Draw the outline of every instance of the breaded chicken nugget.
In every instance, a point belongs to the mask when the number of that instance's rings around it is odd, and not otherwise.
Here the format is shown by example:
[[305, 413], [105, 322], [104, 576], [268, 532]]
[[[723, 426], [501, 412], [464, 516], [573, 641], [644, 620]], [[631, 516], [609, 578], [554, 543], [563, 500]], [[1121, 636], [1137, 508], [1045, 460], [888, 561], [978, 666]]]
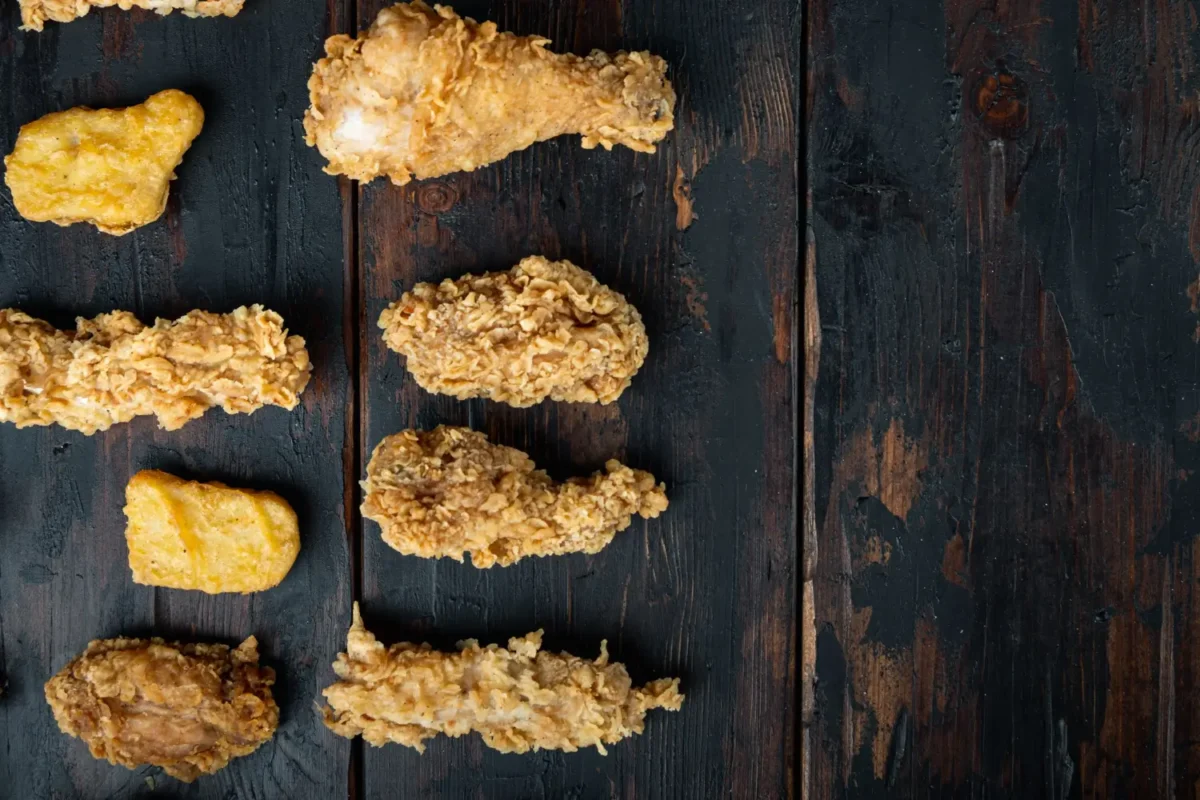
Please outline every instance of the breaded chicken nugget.
[[5, 158], [5, 181], [12, 193], [15, 208], [24, 218], [38, 222], [52, 222], [64, 226], [79, 222], [89, 223], [106, 233], [120, 236], [160, 218], [166, 206], [170, 182], [175, 176], [174, 171], [202, 127], [205, 114], [197, 101], [182, 91], [171, 89], [154, 94], [143, 103], [122, 109], [90, 109], [81, 107], [47, 115], [21, 127], [13, 152]]
[[302, 337], [287, 335], [281, 316], [256, 304], [223, 315], [196, 310], [173, 322], [159, 319], [149, 328], [128, 312], [118, 311], [88, 320], [78, 317], [76, 332], [63, 332], [16, 309], [0, 309], [0, 422], [13, 422], [19, 427], [54, 424], [91, 434], [140, 415], [155, 415], [163, 429], [174, 430], [216, 405], [231, 413], [250, 413], [267, 404], [293, 409], [309, 379], [311, 367]]
[[473, 638], [459, 643], [460, 653], [439, 653], [426, 644], [397, 643], [386, 649], [363, 625], [356, 602], [346, 652], [339, 654], [334, 669], [340, 680], [323, 691], [327, 704], [323, 711], [326, 726], [345, 738], [359, 735], [376, 747], [392, 741], [424, 752], [423, 741], [442, 733], [455, 738], [477, 730], [486, 745], [501, 752], [522, 753], [546, 748], [570, 752], [593, 746], [606, 755], [605, 746], [643, 732], [645, 714], [652, 709], [679, 710], [683, 700], [678, 679], [661, 679], [635, 689], [623, 664], [608, 662], [606, 642], [602, 642], [600, 656], [593, 662], [569, 654], [541, 652], [542, 630], [510, 639], [507, 650], [494, 644], [482, 648]]
[[558, 401], [608, 404], [617, 399], [641, 367], [648, 352], [648, 338], [640, 314], [627, 300], [569, 261], [552, 262], [540, 256], [530, 256], [508, 271], [465, 276], [455, 281], [417, 284], [383, 312], [378, 321], [388, 347], [406, 357], [408, 370], [425, 390], [464, 399], [482, 397], [520, 407], [532, 405], [548, 398]]
[[665, 76], [666, 62], [646, 52], [606, 54], [598, 49], [585, 58], [547, 51], [548, 38], [499, 33], [495, 24], [460, 17], [448, 6], [431, 7], [418, 0], [382, 9], [371, 28], [356, 39], [340, 34], [325, 42], [326, 57], [316, 63], [309, 85], [311, 106], [305, 117], [306, 140], [330, 161], [326, 171], [366, 181], [387, 174], [395, 184], [481, 167], [540, 141], [566, 134], [582, 134], [584, 148], [619, 144], [647, 153], [672, 129], [675, 94]]
[[231, 759], [251, 753], [274, 735], [280, 712], [270, 689], [276, 678], [273, 669], [258, 666], [257, 640], [252, 635], [233, 651], [227, 645], [166, 643], [161, 638], [97, 640], [45, 684], [45, 695], [62, 732], [83, 740], [94, 757], [133, 769], [146, 764], [162, 767], [168, 774], [187, 783], [225, 767]]
[[573, 478], [558, 485], [519, 450], [489, 443], [483, 434], [459, 427], [440, 426], [432, 431], [407, 430], [384, 439], [376, 448], [368, 465], [362, 514], [381, 524], [383, 541], [403, 554], [429, 558], [448, 557], [461, 562], [468, 552], [475, 567], [507, 566], [526, 556], [543, 556], [576, 552], [597, 553], [620, 531], [628, 527], [634, 514], [653, 519], [669, 506], [664, 488], [650, 473], [632, 469], [612, 460], [590, 478]]
[[243, 8], [244, 0], [20, 0], [23, 30], [41, 31], [46, 20], [58, 22], [69, 22], [86, 15], [92, 7], [102, 8], [116, 6], [126, 11], [134, 7], [153, 10], [162, 16], [177, 10], [190, 17], [234, 16]]
[[146, 469], [131, 477], [126, 489], [126, 535], [130, 567], [135, 583], [179, 589], [193, 589], [209, 593], [262, 591], [278, 585], [292, 567], [301, 548], [296, 514], [285, 500], [273, 492], [231, 488], [219, 482], [204, 483], [183, 480], [164, 472]]

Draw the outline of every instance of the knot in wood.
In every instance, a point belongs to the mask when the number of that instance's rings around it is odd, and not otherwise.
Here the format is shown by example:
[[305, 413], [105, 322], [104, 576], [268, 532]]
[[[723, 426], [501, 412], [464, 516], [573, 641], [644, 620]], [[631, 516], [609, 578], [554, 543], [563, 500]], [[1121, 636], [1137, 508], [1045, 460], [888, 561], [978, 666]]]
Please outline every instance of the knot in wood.
[[975, 116], [992, 135], [1007, 139], [1019, 138], [1025, 132], [1028, 122], [1028, 87], [1024, 82], [1001, 66], [996, 72], [981, 76], [973, 92]]
[[450, 210], [455, 204], [457, 200], [457, 194], [454, 189], [445, 184], [439, 183], [422, 184], [417, 190], [417, 201], [420, 208], [425, 212], [431, 214], [439, 214]]

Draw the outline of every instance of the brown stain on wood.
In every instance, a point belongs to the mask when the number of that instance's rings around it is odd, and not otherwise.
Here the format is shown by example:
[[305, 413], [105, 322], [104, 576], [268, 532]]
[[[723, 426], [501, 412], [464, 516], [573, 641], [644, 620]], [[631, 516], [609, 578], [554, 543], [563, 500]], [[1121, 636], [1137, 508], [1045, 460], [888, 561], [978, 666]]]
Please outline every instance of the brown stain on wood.
[[698, 218], [694, 212], [691, 194], [691, 184], [685, 177], [682, 167], [677, 164], [671, 192], [676, 206], [675, 226], [677, 230], [684, 231]]

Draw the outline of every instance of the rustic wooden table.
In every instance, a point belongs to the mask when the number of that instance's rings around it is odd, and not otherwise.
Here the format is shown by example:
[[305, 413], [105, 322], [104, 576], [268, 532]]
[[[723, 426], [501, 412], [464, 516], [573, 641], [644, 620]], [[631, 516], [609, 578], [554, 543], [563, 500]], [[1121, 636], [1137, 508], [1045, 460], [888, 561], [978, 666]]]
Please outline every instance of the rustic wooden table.
[[[308, 74], [327, 34], [364, 28], [385, 2], [249, 0], [237, 19], [199, 20], [106, 10], [38, 34], [19, 32], [15, 1], [0, 11], [0, 151], [10, 152], [20, 124], [64, 107], [127, 105], [167, 86], [188, 90], [206, 107], [207, 125], [180, 167], [165, 219], [122, 238], [22, 221], [0, 190], [0, 307], [18, 306], [60, 325], [118, 307], [146, 319], [262, 301], [306, 339], [317, 370], [300, 408], [229, 417], [218, 411], [169, 434], [145, 418], [90, 438], [58, 428], [0, 429], [0, 670], [9, 682], [0, 704], [0, 797], [385, 798], [785, 797], [792, 792], [798, 628], [798, 150], [800, 9], [789, 0], [572, 2], [533, 0], [455, 2], [456, 10], [514, 31], [549, 35], [562, 50], [650, 49], [666, 57], [680, 99], [676, 129], [655, 155], [581, 150], [575, 138], [543, 143], [488, 168], [397, 188], [381, 181], [362, 186], [327, 176], [301, 133]], [[473, 737], [433, 741], [424, 756], [402, 747], [366, 748], [326, 732], [313, 708], [345, 638], [352, 600], [361, 599], [367, 623], [386, 641], [417, 638], [446, 647], [467, 636], [494, 642], [544, 626], [549, 646], [590, 656], [604, 639], [637, 680], [679, 675], [689, 696], [680, 715], [654, 713], [644, 734], [609, 751], [501, 756]], [[431, 396], [418, 389], [374, 327], [379, 311], [413, 282], [508, 266], [530, 253], [571, 258], [629, 297], [646, 318], [653, 345], [644, 369], [618, 404], [605, 408], [547, 404], [525, 410]], [[537, 559], [490, 570], [399, 556], [358, 515], [358, 482], [374, 443], [405, 426], [468, 424], [527, 452], [558, 477], [589, 471], [615, 455], [666, 480], [672, 508], [656, 522], [637, 522], [600, 555]], [[278, 675], [282, 723], [273, 741], [216, 775], [185, 786], [151, 768], [130, 771], [91, 759], [82, 743], [60, 734], [42, 697], [42, 683], [95, 637], [150, 634], [234, 642], [253, 632]], [[291, 574], [277, 590], [242, 597], [159, 590], [132, 584], [125, 560], [123, 494], [128, 476], [143, 467], [278, 491], [296, 507], [302, 526], [302, 553]]]

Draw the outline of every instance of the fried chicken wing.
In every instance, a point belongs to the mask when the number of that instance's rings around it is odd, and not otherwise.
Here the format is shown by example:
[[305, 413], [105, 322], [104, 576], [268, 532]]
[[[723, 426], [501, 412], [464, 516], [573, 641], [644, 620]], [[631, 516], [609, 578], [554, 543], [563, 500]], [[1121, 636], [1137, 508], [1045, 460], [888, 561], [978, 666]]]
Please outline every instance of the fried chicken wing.
[[648, 351], [648, 339], [639, 312], [620, 294], [600, 284], [592, 275], [568, 261], [551, 262], [540, 256], [530, 256], [509, 271], [465, 276], [455, 281], [418, 284], [382, 313], [378, 322], [388, 347], [406, 357], [408, 369], [424, 390], [466, 399], [480, 396], [522, 408], [549, 398], [558, 401], [608, 404], [617, 399], [641, 367]]
[[204, 114], [198, 102], [188, 94], [174, 89], [157, 93], [140, 104], [121, 109], [91, 109], [82, 107], [49, 114], [21, 127], [13, 152], [5, 158], [5, 181], [11, 191], [15, 208], [26, 219], [65, 226], [80, 222], [90, 223], [107, 234], [122, 235], [158, 219], [164, 212], [174, 171], [203, 126]]
[[84, 741], [94, 757], [133, 769], [145, 764], [160, 766], [169, 774], [187, 783], [225, 767], [231, 759], [251, 753], [274, 735], [280, 712], [270, 689], [276, 678], [273, 669], [258, 666], [257, 641], [252, 635], [233, 651], [227, 645], [166, 643], [161, 638], [97, 640], [45, 684], [45, 695], [61, 731]]
[[623, 145], [638, 151], [655, 152], [654, 144], [673, 128], [674, 91], [665, 77], [666, 62], [646, 52], [607, 54], [596, 49], [587, 58], [547, 51], [548, 38], [500, 33], [495, 24], [458, 16], [451, 8], [413, 1], [382, 10], [369, 30], [356, 39], [341, 34], [325, 41], [326, 57], [318, 61], [309, 83], [311, 106], [305, 117], [306, 140], [330, 161], [326, 171], [366, 181], [387, 174], [395, 184], [481, 167], [540, 141], [566, 134], [581, 134], [583, 147]]
[[172, 431], [217, 405], [229, 413], [250, 413], [267, 404], [293, 409], [310, 376], [311, 367], [302, 337], [287, 335], [281, 316], [256, 304], [223, 315], [196, 310], [173, 322], [159, 319], [149, 328], [128, 312], [117, 311], [88, 320], [78, 317], [76, 332], [61, 331], [18, 310], [0, 308], [0, 422], [13, 422], [19, 427], [54, 424], [91, 434], [140, 415], [155, 415], [161, 427]]
[[165, 15], [177, 10], [190, 17], [235, 16], [243, 8], [244, 0], [20, 0], [23, 30], [41, 31], [46, 20], [58, 22], [69, 22], [87, 15], [92, 7], [102, 8], [116, 6], [123, 10], [128, 10], [134, 7], [153, 10], [159, 14]]
[[397, 643], [386, 649], [363, 625], [356, 602], [346, 652], [339, 654], [334, 669], [340, 680], [322, 691], [328, 705], [323, 709], [325, 724], [336, 733], [349, 738], [358, 734], [375, 747], [392, 741], [424, 752], [423, 741], [443, 733], [454, 738], [477, 730], [487, 746], [502, 752], [520, 753], [548, 748], [570, 752], [593, 746], [606, 755], [605, 746], [643, 732], [645, 714], [653, 709], [679, 710], [683, 700], [678, 679], [661, 679], [635, 689], [623, 664], [609, 663], [605, 641], [598, 658], [592, 662], [569, 654], [541, 652], [542, 630], [510, 639], [507, 650], [494, 644], [482, 648], [475, 639], [459, 642], [459, 653], [442, 653], [425, 644]]
[[603, 472], [557, 484], [519, 450], [489, 443], [485, 435], [462, 427], [440, 426], [431, 431], [407, 430], [384, 439], [376, 448], [368, 465], [362, 514], [381, 525], [384, 542], [401, 553], [427, 558], [448, 557], [461, 562], [468, 552], [475, 567], [508, 566], [527, 556], [543, 556], [576, 552], [597, 553], [620, 531], [628, 527], [634, 514], [653, 519], [669, 506], [664, 487], [649, 473], [627, 467], [614, 460], [608, 461]]
[[184, 480], [158, 470], [144, 470], [133, 476], [126, 487], [126, 538], [134, 583], [215, 593], [263, 591], [279, 584], [291, 569], [301, 547], [296, 513], [285, 500], [273, 492], [233, 488], [218, 482], [205, 483]]

